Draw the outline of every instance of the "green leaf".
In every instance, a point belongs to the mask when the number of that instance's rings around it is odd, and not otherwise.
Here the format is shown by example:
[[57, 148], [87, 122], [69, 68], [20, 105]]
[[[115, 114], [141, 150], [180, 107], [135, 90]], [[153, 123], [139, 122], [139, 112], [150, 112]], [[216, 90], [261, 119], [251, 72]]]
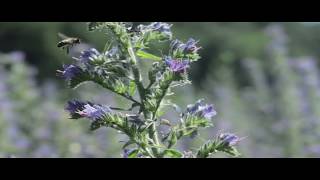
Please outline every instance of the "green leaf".
[[169, 148], [175, 145], [176, 144], [178, 139], [177, 134], [175, 130], [172, 130], [169, 135], [168, 140], [168, 146]]
[[92, 122], [90, 126], [90, 131], [94, 131], [100, 128], [101, 126], [102, 128], [105, 124], [104, 121], [98, 120], [93, 122]]
[[157, 61], [161, 61], [162, 59], [162, 58], [146, 52], [141, 50], [138, 50], [137, 53], [136, 53], [139, 58], [143, 59], [147, 59]]
[[125, 145], [121, 148], [124, 149], [130, 145], [136, 143], [134, 141], [130, 140], [125, 144], [123, 144]]
[[139, 151], [140, 150], [136, 149], [132, 151], [128, 154], [128, 158], [136, 158], [139, 152]]
[[222, 151], [232, 156], [237, 157], [241, 156], [241, 154], [235, 147], [232, 147], [225, 149]]
[[91, 80], [91, 78], [89, 74], [90, 73], [88, 73], [84, 71], [81, 72], [71, 79], [67, 81], [69, 89], [70, 88], [75, 89], [85, 82]]
[[168, 156], [174, 158], [179, 158], [183, 157], [183, 154], [176, 150], [172, 149], [168, 149], [164, 151], [163, 154], [164, 156]]
[[132, 81], [129, 83], [129, 87], [128, 92], [130, 96], [133, 96], [135, 94], [136, 90], [136, 85], [134, 81]]

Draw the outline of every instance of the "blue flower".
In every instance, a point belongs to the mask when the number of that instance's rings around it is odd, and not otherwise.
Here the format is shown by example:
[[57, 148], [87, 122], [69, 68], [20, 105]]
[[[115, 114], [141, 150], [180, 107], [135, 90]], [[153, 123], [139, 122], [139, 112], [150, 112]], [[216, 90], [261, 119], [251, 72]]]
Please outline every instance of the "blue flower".
[[9, 55], [13, 61], [18, 62], [24, 61], [26, 56], [25, 53], [24, 53], [20, 51], [14, 51], [9, 54]]
[[156, 31], [159, 31], [161, 33], [171, 34], [171, 25], [170, 25], [166, 23], [158, 22], [154, 22], [153, 24], [152, 22], [149, 26], [150, 28]]
[[165, 60], [166, 64], [172, 72], [180, 73], [184, 73], [185, 72], [187, 68], [189, 68], [190, 61], [186, 60], [175, 60], [170, 57], [166, 57]]
[[199, 100], [193, 105], [188, 105], [187, 108], [187, 113], [194, 114], [198, 111], [199, 108], [202, 104], [203, 100]]
[[186, 43], [180, 42], [182, 41], [176, 40], [172, 41], [171, 46], [170, 44], [171, 50], [172, 52], [176, 51], [181, 52], [185, 54], [191, 54], [189, 53], [193, 54], [198, 52], [197, 51], [202, 47], [197, 47], [197, 45], [198, 41], [196, 41], [192, 38], [190, 38]]
[[204, 105], [206, 106], [202, 106], [202, 116], [206, 118], [206, 119], [210, 119], [216, 115], [217, 113], [214, 109], [213, 105]]
[[95, 48], [91, 48], [91, 49], [83, 51], [80, 56], [79, 59], [81, 63], [85, 63], [85, 64], [89, 62], [91, 60], [98, 58], [98, 57], [100, 54]]
[[148, 27], [147, 25], [147, 29], [151, 29], [152, 31], [156, 31], [165, 36], [165, 39], [170, 39], [172, 38], [171, 25], [170, 25], [166, 23], [158, 22], [153, 22], [155, 23], [151, 23]]
[[78, 112], [83, 110], [85, 105], [88, 104], [77, 100], [71, 100], [73, 101], [68, 101], [66, 106], [65, 109], [65, 110], [69, 111], [69, 112], [71, 115], [72, 116], [76, 114]]
[[200, 48], [201, 47], [197, 47], [197, 45], [198, 41], [193, 40], [195, 39], [190, 38], [185, 45], [183, 51], [185, 53], [197, 53], [197, 52]]
[[172, 41], [170, 45], [172, 51], [180, 50], [184, 51], [183, 50], [185, 46], [185, 44], [180, 41], [176, 39], [177, 40]]
[[230, 147], [236, 145], [240, 140], [241, 139], [237, 136], [233, 134], [229, 133], [223, 133], [218, 136], [218, 137], [221, 142], [225, 145]]
[[84, 104], [84, 109], [82, 111], [78, 112], [77, 113], [82, 116], [94, 120], [98, 119], [111, 112], [111, 110], [110, 108], [105, 106], [99, 105], [86, 104], [85, 106]]
[[73, 78], [82, 72], [82, 69], [79, 67], [75, 65], [63, 65], [63, 69], [65, 70], [60, 71], [62, 70], [57, 70], [57, 75], [60, 76], [64, 77], [67, 81], [68, 80]]
[[218, 113], [214, 110], [214, 106], [212, 105], [205, 105], [203, 104], [203, 100], [199, 100], [193, 105], [189, 105], [188, 104], [186, 113], [189, 114], [194, 115], [208, 119], [210, 119], [216, 115]]

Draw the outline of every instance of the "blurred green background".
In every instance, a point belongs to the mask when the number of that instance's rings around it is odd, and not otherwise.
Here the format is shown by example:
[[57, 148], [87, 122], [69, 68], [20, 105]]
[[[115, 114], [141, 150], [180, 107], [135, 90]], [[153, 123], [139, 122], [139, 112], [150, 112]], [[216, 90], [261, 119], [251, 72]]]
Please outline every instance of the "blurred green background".
[[[190, 37], [200, 40], [202, 59], [192, 66], [190, 76], [193, 81], [193, 85], [186, 88], [176, 89], [177, 96], [175, 100], [183, 107], [203, 97], [209, 103], [213, 103], [217, 110], [218, 114], [214, 120], [215, 127], [201, 132], [199, 137], [193, 139], [185, 138], [179, 145], [179, 149], [183, 150], [196, 148], [207, 139], [213, 137], [219, 130], [234, 132], [238, 135], [246, 138], [240, 143], [239, 148], [244, 157], [320, 157], [320, 78], [319, 74], [320, 42], [320, 24], [312, 23], [233, 22], [172, 22], [174, 37], [185, 41]], [[89, 122], [69, 120], [68, 115], [63, 109], [65, 102], [71, 98], [76, 98], [109, 104], [125, 104], [124, 99], [118, 99], [94, 84], [83, 86], [74, 91], [66, 88], [64, 82], [55, 76], [55, 72], [63, 64], [70, 64], [73, 60], [55, 46], [60, 39], [57, 34], [61, 32], [67, 35], [79, 37], [91, 46], [101, 50], [108, 39], [103, 33], [88, 33], [85, 23], [76, 22], [72, 23], [48, 22], [41, 23], [27, 22], [0, 23], [0, 157], [121, 157], [121, 140], [126, 140], [123, 136], [112, 130], [103, 128], [93, 133], [88, 131]], [[226, 157], [217, 153], [217, 157]]]

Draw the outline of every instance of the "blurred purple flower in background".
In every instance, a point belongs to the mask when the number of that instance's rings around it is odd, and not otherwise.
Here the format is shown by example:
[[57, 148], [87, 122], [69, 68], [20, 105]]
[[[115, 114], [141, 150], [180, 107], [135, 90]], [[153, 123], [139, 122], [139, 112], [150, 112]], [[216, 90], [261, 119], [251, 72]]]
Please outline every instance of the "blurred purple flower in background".
[[25, 53], [24, 53], [21, 51], [14, 51], [10, 53], [9, 54], [10, 58], [11, 56], [12, 61], [19, 62], [24, 61], [26, 56]]
[[15, 147], [21, 150], [22, 149], [26, 149], [30, 147], [32, 143], [31, 142], [29, 138], [21, 137], [20, 137], [14, 141]]
[[37, 148], [34, 152], [32, 156], [35, 157], [40, 157], [51, 158], [55, 158], [59, 156], [57, 154], [55, 148], [47, 144], [43, 144]]

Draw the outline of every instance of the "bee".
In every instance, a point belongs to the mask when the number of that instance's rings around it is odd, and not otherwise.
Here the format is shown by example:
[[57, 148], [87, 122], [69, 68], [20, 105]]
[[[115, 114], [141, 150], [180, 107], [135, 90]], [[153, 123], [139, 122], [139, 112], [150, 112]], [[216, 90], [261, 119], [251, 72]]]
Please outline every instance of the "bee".
[[73, 37], [69, 37], [61, 33], [58, 33], [58, 36], [64, 40], [61, 40], [57, 45], [58, 48], [66, 49], [67, 50], [67, 54], [69, 53], [70, 47], [71, 49], [74, 45], [78, 44], [82, 43], [81, 42], [80, 38]]

